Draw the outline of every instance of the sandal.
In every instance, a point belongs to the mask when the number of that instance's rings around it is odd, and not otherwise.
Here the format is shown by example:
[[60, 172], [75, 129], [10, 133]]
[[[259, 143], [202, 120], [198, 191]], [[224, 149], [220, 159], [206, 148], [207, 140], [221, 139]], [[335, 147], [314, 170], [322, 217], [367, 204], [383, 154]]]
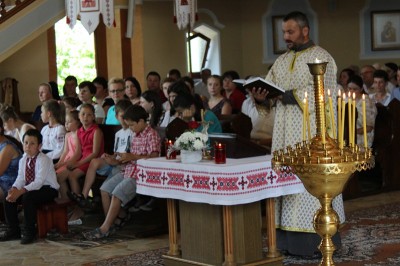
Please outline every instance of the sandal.
[[87, 205], [88, 201], [82, 194], [77, 194], [72, 191], [67, 191], [67, 194], [70, 199], [75, 202], [82, 208], [83, 208]]
[[116, 229], [120, 229], [124, 226], [125, 226], [126, 223], [132, 219], [130, 218], [132, 218], [130, 213], [128, 211], [124, 217], [117, 216], [116, 220], [114, 221], [114, 225]]
[[102, 233], [99, 227], [95, 229], [90, 231], [84, 232], [82, 233], [84, 237], [88, 240], [93, 241], [91, 240], [96, 240], [108, 237], [109, 235], [109, 231], [105, 232], [107, 233]]
[[68, 190], [67, 193], [67, 195], [70, 199], [71, 200], [78, 203], [80, 201], [85, 198], [83, 196], [82, 194], [76, 194], [75, 192]]

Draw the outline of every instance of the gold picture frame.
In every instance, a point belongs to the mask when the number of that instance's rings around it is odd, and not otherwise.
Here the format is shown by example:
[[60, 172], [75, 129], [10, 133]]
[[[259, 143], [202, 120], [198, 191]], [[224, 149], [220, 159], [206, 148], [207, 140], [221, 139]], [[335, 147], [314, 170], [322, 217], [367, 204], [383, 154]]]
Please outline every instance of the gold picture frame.
[[395, 11], [375, 11], [371, 12], [371, 47], [372, 51], [398, 50], [400, 50], [400, 9]]

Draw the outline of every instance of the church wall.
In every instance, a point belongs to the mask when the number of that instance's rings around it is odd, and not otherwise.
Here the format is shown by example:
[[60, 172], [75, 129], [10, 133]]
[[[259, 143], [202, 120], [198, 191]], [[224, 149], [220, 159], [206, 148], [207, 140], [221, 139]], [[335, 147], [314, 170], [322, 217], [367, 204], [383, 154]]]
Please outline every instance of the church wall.
[[[359, 12], [365, 5], [365, 0], [356, 0], [352, 1], [336, 0], [334, 7], [329, 7], [325, 1], [311, 0], [310, 2], [312, 7], [318, 15], [319, 29], [319, 44], [329, 52], [330, 52], [336, 62], [339, 71], [350, 65], [355, 64], [361, 66], [368, 63], [369, 65], [377, 61], [375, 60], [360, 60], [360, 31]], [[387, 60], [381, 60], [381, 62], [387, 62]]]
[[[118, 78], [122, 78], [122, 60], [121, 41], [120, 43], [121, 35], [121, 24], [117, 22], [115, 27], [109, 28], [106, 27], [107, 49], [107, 58], [106, 58], [108, 66], [108, 78], [116, 77]], [[120, 14], [119, 10], [115, 10], [115, 21], [120, 21]]]
[[[199, 0], [199, 8], [206, 8], [215, 14], [218, 19], [225, 27], [220, 29], [221, 39], [221, 72], [232, 69], [237, 70], [242, 77], [252, 74], [266, 75], [268, 64], [263, 62], [262, 16], [266, 13], [271, 1], [261, 0], [246, 1], [242, 0]], [[143, 48], [139, 48], [136, 40], [132, 39], [132, 55], [138, 58], [132, 58], [133, 75], [137, 75], [145, 90], [144, 77], [148, 72], [153, 70], [158, 71], [163, 79], [170, 68], [178, 68], [183, 75], [187, 74], [186, 63], [185, 30], [179, 30], [173, 22], [173, 12], [172, 1], [144, 1], [142, 7], [142, 22]], [[335, 59], [339, 70], [344, 68], [351, 64], [361, 65], [378, 62], [382, 63], [390, 61], [400, 63], [398, 57], [392, 60], [379, 58], [366, 60], [360, 60], [360, 28], [359, 15], [367, 0], [354, 0], [350, 1], [340, 0], [324, 1], [310, 0], [310, 4], [318, 17], [319, 44], [330, 52]], [[37, 85], [44, 81], [48, 81], [47, 35], [44, 33], [4, 61], [0, 63], [0, 79], [7, 77], [16, 78], [19, 82], [21, 109], [24, 112], [32, 111], [39, 102], [37, 98]], [[109, 54], [107, 59], [110, 76], [118, 76], [122, 74], [120, 46], [119, 42], [121, 33], [118, 29], [107, 29], [107, 47]], [[213, 21], [207, 14], [199, 13], [199, 22], [203, 22], [213, 26]], [[140, 58], [140, 49], [143, 49], [143, 58]]]
[[[185, 32], [184, 30], [180, 31], [177, 26], [173, 22], [173, 10], [172, 1], [144, 1], [142, 9], [143, 19], [143, 36], [144, 58], [144, 73], [146, 76], [149, 71], [157, 71], [161, 76], [161, 80], [165, 77], [170, 69], [175, 68], [179, 69], [183, 75], [187, 75], [186, 63]], [[146, 83], [141, 86], [146, 89]]]
[[47, 33], [45, 32], [29, 43], [24, 47], [2, 62], [0, 64], [0, 79], [8, 77], [15, 78], [18, 82], [19, 99], [21, 112], [33, 112], [39, 102], [38, 97], [38, 85], [43, 82], [49, 82], [49, 72], [47, 48]]
[[[208, 0], [202, 0], [198, 2], [199, 8], [207, 8], [217, 16], [219, 22], [226, 26], [220, 30], [221, 38], [221, 72], [232, 69], [236, 70], [244, 77], [248, 75], [266, 75], [269, 64], [263, 63], [263, 36], [262, 17], [267, 13], [271, 1], [259, 0], [246, 1]], [[360, 59], [360, 31], [359, 12], [366, 5], [367, 0], [356, 0], [352, 1], [336, 0], [328, 2], [315, 0], [310, 0], [310, 5], [318, 17], [318, 44], [330, 52], [335, 59], [339, 70], [353, 64], [359, 65], [388, 62], [390, 59]], [[186, 57], [184, 43], [184, 37], [185, 31], [179, 31], [176, 25], [172, 23], [172, 3], [168, 1], [144, 1], [143, 10], [145, 72], [155, 69], [155, 65], [162, 76], [165, 76], [167, 71], [173, 67], [180, 69], [182, 73], [186, 73]], [[213, 26], [213, 21], [205, 13], [199, 13], [199, 23], [206, 23]], [[163, 28], [156, 26], [162, 24]], [[162, 49], [159, 48], [161, 42]]]

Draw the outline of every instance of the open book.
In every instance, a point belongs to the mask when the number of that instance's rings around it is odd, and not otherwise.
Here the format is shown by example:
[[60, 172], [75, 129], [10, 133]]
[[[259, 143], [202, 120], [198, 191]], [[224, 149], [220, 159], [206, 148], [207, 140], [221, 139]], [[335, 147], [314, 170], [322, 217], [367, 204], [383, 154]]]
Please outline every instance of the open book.
[[285, 90], [276, 85], [271, 82], [264, 79], [260, 77], [253, 77], [246, 80], [244, 79], [234, 79], [233, 82], [241, 85], [247, 89], [252, 90], [253, 88], [257, 88], [255, 89], [261, 88], [269, 91], [267, 98], [273, 98], [278, 96], [284, 93], [286, 91]]

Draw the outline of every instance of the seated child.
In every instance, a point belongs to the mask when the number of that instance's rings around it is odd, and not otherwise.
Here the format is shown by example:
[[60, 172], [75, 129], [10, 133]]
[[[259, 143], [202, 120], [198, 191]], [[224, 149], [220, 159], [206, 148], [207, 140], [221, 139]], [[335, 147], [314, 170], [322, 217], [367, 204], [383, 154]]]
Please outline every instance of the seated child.
[[130, 151], [131, 140], [133, 136], [133, 133], [123, 119], [125, 112], [133, 103], [127, 99], [123, 99], [118, 101], [115, 107], [116, 116], [122, 127], [115, 135], [114, 146], [114, 154], [103, 153], [101, 157], [93, 159], [90, 163], [85, 178], [84, 186], [80, 195], [70, 191], [69, 195], [70, 199], [75, 201], [82, 207], [86, 207], [89, 203], [88, 198], [89, 192], [95, 180], [97, 174], [103, 176], [108, 176], [111, 174], [115, 174], [122, 169], [122, 166], [117, 158], [117, 153], [125, 153]]
[[54, 169], [52, 160], [40, 151], [42, 143], [42, 137], [39, 131], [35, 129], [28, 129], [23, 137], [23, 148], [25, 153], [19, 163], [19, 170], [17, 178], [12, 187], [8, 192], [4, 206], [7, 223], [9, 228], [0, 240], [5, 241], [21, 238], [21, 231], [18, 218], [18, 205], [22, 204], [24, 212], [24, 219], [25, 229], [21, 240], [21, 244], [28, 244], [34, 242], [36, 235], [36, 211], [38, 206], [52, 201], [57, 197], [59, 185], [57, 182], [56, 174]]
[[120, 206], [124, 206], [136, 196], [136, 161], [143, 158], [159, 157], [161, 145], [158, 133], [147, 124], [148, 114], [141, 106], [133, 105], [127, 109], [123, 117], [130, 128], [136, 135], [132, 140], [130, 153], [124, 153], [120, 154], [120, 161], [127, 164], [124, 170], [109, 178], [104, 182], [100, 189], [102, 198], [103, 208], [106, 218], [101, 226], [92, 231], [84, 232], [84, 237], [89, 240], [101, 239], [110, 235], [112, 225], [121, 226], [128, 220], [130, 215]]
[[0, 202], [4, 201], [7, 195], [7, 193], [12, 186], [16, 179], [18, 174], [18, 169], [19, 161], [22, 157], [22, 144], [11, 136], [6, 136], [5, 131], [2, 120], [0, 118]]
[[94, 108], [93, 105], [85, 103], [82, 106], [79, 113], [79, 118], [82, 125], [78, 130], [77, 134], [81, 147], [82, 155], [80, 159], [74, 163], [70, 163], [67, 168], [68, 171], [64, 175], [58, 174], [59, 182], [62, 182], [68, 179], [71, 189], [74, 193], [78, 194], [81, 192], [79, 182], [79, 178], [84, 176], [89, 166], [91, 160], [100, 156], [104, 151], [104, 143], [103, 134], [101, 130], [95, 122]]
[[4, 126], [5, 134], [11, 136], [21, 143], [22, 143], [22, 138], [26, 131], [31, 128], [33, 129], [36, 128], [32, 125], [21, 120], [15, 110], [13, 106], [4, 105], [4, 106], [1, 111], [0, 116], [3, 122]]
[[77, 110], [78, 106], [80, 106], [82, 104], [80, 100], [78, 98], [70, 96], [69, 96], [62, 98], [62, 103], [63, 103], [65, 108], [65, 112], [67, 113], [74, 110]]
[[45, 101], [42, 106], [41, 118], [44, 123], [48, 123], [48, 125], [44, 126], [41, 131], [41, 135], [43, 136], [42, 152], [52, 159], [55, 164], [58, 161], [64, 148], [64, 141], [66, 132], [63, 121], [65, 116], [64, 113], [64, 109], [56, 100], [50, 99], [52, 100]]
[[[173, 102], [173, 106], [179, 118], [180, 118], [186, 122], [194, 121], [194, 117], [196, 109], [194, 103], [194, 99], [192, 95], [187, 93], [182, 93], [177, 95]], [[212, 111], [206, 110], [204, 113], [204, 117], [202, 117], [203, 122], [207, 124], [208, 127], [207, 132], [211, 134], [212, 133], [222, 133], [222, 128], [220, 123], [218, 119]], [[199, 124], [195, 129], [196, 131], [201, 132], [203, 129], [203, 124]]]
[[[105, 117], [104, 109], [99, 105], [94, 102], [92, 100], [96, 93], [96, 88], [94, 84], [92, 82], [88, 81], [84, 81], [79, 84], [79, 99], [82, 103], [82, 104], [86, 103], [91, 104], [94, 106], [95, 111], [96, 123], [101, 124], [102, 124]], [[80, 109], [82, 105], [77, 106], [77, 110], [81, 110]]]
[[81, 127], [81, 123], [79, 119], [79, 111], [75, 110], [66, 113], [66, 118], [65, 127], [68, 132], [66, 133], [65, 140], [64, 149], [59, 161], [54, 166], [56, 170], [57, 177], [59, 181], [60, 187], [59, 191], [60, 193], [60, 198], [64, 200], [68, 199], [67, 195], [68, 187], [66, 180], [58, 176], [64, 176], [69, 173], [68, 167], [75, 163], [80, 159], [81, 155], [81, 148], [79, 140], [77, 134], [77, 130]]
[[[77, 131], [77, 135], [80, 143], [82, 156], [75, 162], [70, 162], [65, 171], [57, 175], [59, 183], [65, 183], [67, 178], [72, 191], [79, 194], [81, 191], [79, 181], [80, 178], [84, 176], [89, 166], [91, 160], [100, 156], [104, 151], [104, 143], [103, 134], [101, 130], [95, 122], [94, 106], [85, 102], [81, 108], [79, 114], [79, 119], [82, 125]], [[76, 221], [84, 215], [83, 211], [77, 206], [68, 221]], [[69, 197], [61, 194], [60, 202], [67, 199]]]

